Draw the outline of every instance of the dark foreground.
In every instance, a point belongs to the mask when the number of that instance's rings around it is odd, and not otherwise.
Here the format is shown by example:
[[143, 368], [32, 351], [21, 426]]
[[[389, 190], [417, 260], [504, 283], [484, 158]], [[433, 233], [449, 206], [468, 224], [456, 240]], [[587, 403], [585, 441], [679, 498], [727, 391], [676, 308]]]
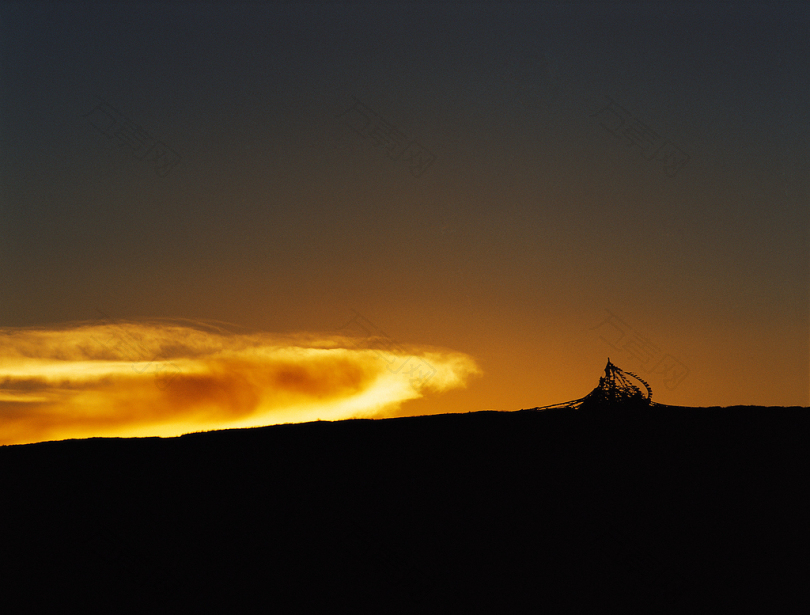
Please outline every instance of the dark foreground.
[[275, 612], [520, 612], [618, 608], [625, 612], [698, 612], [741, 605], [780, 613], [805, 594], [808, 457], [805, 444], [810, 423], [808, 409], [751, 408], [699, 409], [654, 408], [641, 415], [589, 415], [570, 410], [504, 413], [490, 412], [372, 421], [323, 422], [196, 434], [170, 439], [89, 439], [0, 448], [1, 589], [4, 603], [98, 611], [255, 611], [258, 605]]

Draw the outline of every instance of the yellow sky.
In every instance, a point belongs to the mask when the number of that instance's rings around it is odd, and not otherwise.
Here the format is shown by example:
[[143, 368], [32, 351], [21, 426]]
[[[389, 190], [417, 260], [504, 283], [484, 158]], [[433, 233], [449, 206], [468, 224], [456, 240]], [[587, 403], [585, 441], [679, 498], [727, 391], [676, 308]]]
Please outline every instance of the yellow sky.
[[272, 335], [264, 333], [234, 333], [218, 327], [171, 322], [123, 323], [113, 324], [78, 323], [67, 327], [2, 329], [0, 349], [0, 445], [72, 438], [96, 437], [173, 436], [194, 431], [285, 423], [392, 415], [404, 401], [465, 386], [468, 378], [481, 372], [470, 356], [445, 349], [396, 345], [380, 338], [314, 334]]

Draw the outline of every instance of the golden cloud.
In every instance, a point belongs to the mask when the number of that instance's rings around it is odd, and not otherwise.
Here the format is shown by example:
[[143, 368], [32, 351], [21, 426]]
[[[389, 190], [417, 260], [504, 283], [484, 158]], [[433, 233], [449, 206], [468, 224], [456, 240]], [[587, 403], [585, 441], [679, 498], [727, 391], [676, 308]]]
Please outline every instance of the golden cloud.
[[405, 401], [418, 398], [427, 392], [440, 392], [465, 386], [468, 378], [481, 373], [473, 359], [466, 354], [437, 348], [403, 346], [377, 336], [362, 337], [306, 333], [282, 335], [237, 332], [204, 323], [152, 322], [78, 323], [56, 328], [0, 328], [0, 444], [18, 444], [49, 440], [92, 437], [173, 436], [193, 431], [360, 417], [381, 417], [392, 413]]

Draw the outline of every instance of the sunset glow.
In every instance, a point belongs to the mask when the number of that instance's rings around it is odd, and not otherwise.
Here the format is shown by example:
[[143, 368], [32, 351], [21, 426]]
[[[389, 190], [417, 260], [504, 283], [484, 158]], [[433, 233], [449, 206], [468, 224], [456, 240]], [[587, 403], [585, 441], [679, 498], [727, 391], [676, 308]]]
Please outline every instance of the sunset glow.
[[810, 406], [810, 38], [810, 3], [606, 2], [292, 2], [0, 3], [0, 417], [0, 443], [92, 435], [175, 434], [184, 431], [360, 416], [406, 417], [539, 407], [581, 398], [596, 386], [607, 359], [648, 381], [656, 403], [678, 406]]
[[0, 444], [15, 444], [58, 439], [103, 436], [173, 436], [193, 431], [307, 421], [386, 416], [406, 400], [465, 386], [467, 378], [480, 372], [472, 357], [448, 350], [412, 347], [380, 350], [379, 340], [332, 335], [303, 334], [278, 336], [262, 333], [234, 333], [212, 326], [156, 323], [80, 324], [62, 328], [1, 329], [0, 337]]

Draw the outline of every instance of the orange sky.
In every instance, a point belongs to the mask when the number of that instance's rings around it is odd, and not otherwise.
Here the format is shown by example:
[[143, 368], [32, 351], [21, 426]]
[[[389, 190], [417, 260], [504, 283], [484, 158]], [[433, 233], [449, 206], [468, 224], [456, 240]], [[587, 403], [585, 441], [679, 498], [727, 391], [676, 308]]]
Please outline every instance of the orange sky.
[[[388, 416], [526, 408], [577, 399], [595, 387], [607, 359], [648, 381], [656, 402], [693, 406], [810, 405], [810, 3], [664, 3], [255, 3], [35, 4], [0, 4], [0, 230], [0, 438], [51, 437], [68, 416], [77, 434], [168, 432], [253, 421], [310, 420], [362, 412]], [[414, 387], [389, 370], [395, 357], [424, 360], [437, 370], [428, 383]], [[104, 351], [86, 336], [115, 337], [106, 327], [133, 334], [151, 363], [142, 366], [127, 344]], [[163, 390], [151, 371], [180, 371]]]
[[307, 421], [389, 416], [407, 399], [464, 386], [469, 377], [478, 373], [474, 360], [463, 354], [440, 349], [394, 346], [379, 337], [350, 338], [339, 334], [273, 336], [265, 334], [232, 333], [220, 327], [156, 322], [150, 323], [81, 323], [55, 329], [0, 330], [3, 342], [0, 348], [0, 444], [17, 444], [47, 440], [101, 436], [173, 436], [194, 431]]

